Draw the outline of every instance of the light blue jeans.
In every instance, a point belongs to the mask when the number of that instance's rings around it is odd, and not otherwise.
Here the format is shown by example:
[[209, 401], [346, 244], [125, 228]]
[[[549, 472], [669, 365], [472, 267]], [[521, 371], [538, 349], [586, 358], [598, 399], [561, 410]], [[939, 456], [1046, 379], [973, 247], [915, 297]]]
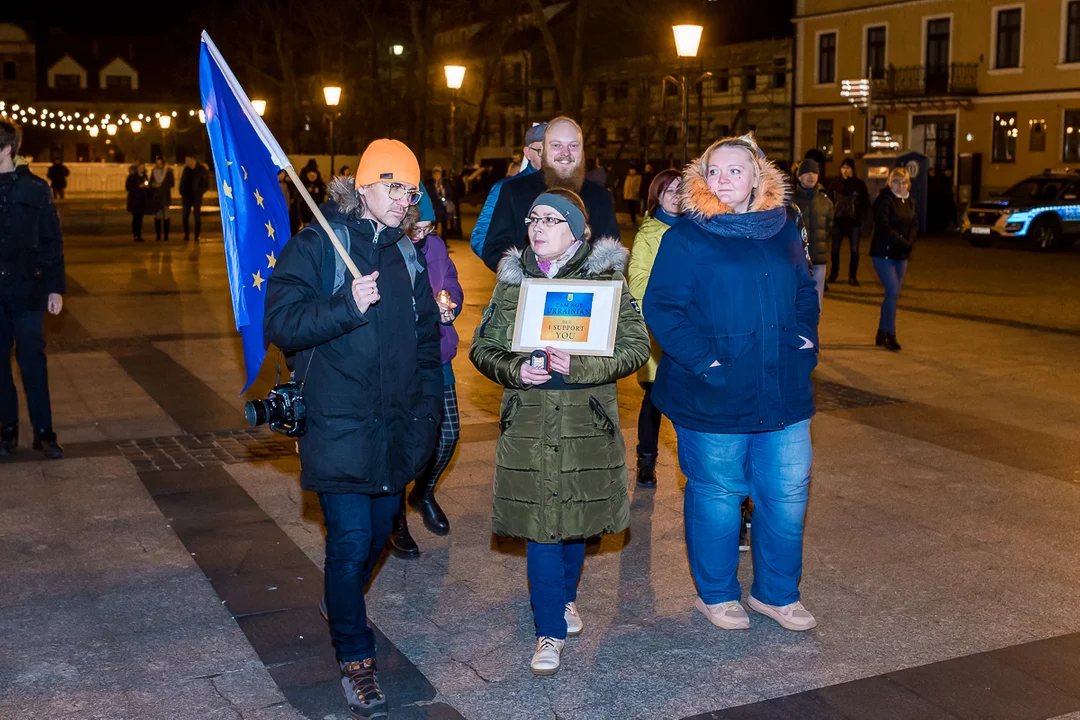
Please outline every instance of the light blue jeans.
[[823, 302], [824, 290], [826, 282], [826, 277], [827, 265], [821, 264], [823, 265], [812, 265], [812, 273], [816, 286], [819, 297], [819, 310], [823, 308]]
[[749, 494], [754, 503], [751, 548], [754, 572], [751, 595], [765, 604], [781, 606], [798, 601], [802, 568], [803, 526], [806, 509], [812, 457], [809, 419], [779, 431], [747, 434], [709, 434], [676, 427], [680, 465], [687, 479], [684, 496], [684, 521], [690, 568], [700, 597], [707, 605], [742, 600], [737, 574], [739, 559], [740, 505]]

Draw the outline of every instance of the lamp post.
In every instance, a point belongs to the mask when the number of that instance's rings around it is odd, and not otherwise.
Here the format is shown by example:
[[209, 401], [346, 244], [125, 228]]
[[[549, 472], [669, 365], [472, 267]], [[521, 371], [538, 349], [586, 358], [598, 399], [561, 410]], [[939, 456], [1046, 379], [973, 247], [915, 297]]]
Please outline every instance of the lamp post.
[[328, 178], [333, 176], [335, 165], [334, 128], [334, 121], [337, 111], [333, 109], [339, 105], [342, 91], [341, 87], [335, 86], [327, 86], [323, 88], [324, 98], [327, 106], [331, 109], [329, 113], [330, 167]]
[[451, 90], [450, 121], [451, 151], [451, 161], [450, 166], [451, 174], [455, 172], [456, 156], [455, 108], [457, 91], [462, 87], [464, 77], [466, 70], [465, 66], [453, 65], [445, 65], [444, 70], [446, 78], [447, 87]]
[[252, 104], [253, 108], [260, 117], [264, 116], [266, 109], [267, 101], [260, 99], [252, 100]]
[[[678, 58], [697, 58], [703, 27], [699, 25], [672, 25], [677, 54]], [[669, 81], [679, 86], [681, 91], [682, 166], [685, 166], [688, 160], [688, 84], [686, 72], [687, 60], [682, 60], [682, 75], [678, 80], [672, 76], [665, 77], [665, 82]], [[712, 76], [711, 72], [704, 72], [695, 82], [695, 86], [706, 78]]]

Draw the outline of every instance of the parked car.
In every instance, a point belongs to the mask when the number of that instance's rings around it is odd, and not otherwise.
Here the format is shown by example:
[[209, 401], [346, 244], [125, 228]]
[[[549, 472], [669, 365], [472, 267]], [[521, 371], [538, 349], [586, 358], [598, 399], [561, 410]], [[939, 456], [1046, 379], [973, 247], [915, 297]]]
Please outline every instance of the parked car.
[[1050, 170], [1023, 180], [999, 195], [988, 200], [971, 204], [965, 212], [962, 231], [975, 247], [989, 247], [994, 240], [1002, 239], [1023, 241], [1032, 250], [1043, 252], [1070, 247], [1080, 234], [1080, 170], [1073, 168]]

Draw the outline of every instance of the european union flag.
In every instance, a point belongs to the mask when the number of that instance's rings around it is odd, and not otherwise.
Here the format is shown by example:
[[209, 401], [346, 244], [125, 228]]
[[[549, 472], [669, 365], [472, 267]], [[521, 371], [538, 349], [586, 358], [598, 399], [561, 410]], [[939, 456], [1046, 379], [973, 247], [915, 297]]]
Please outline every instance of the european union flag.
[[263, 338], [263, 321], [266, 283], [289, 236], [288, 209], [277, 178], [278, 170], [290, 165], [289, 160], [267, 128], [208, 35], [203, 32], [200, 62], [200, 80], [202, 104], [214, 160], [224, 235], [224, 245], [236, 326], [241, 334], [246, 370], [245, 392], [257, 376], [266, 354], [266, 344]]

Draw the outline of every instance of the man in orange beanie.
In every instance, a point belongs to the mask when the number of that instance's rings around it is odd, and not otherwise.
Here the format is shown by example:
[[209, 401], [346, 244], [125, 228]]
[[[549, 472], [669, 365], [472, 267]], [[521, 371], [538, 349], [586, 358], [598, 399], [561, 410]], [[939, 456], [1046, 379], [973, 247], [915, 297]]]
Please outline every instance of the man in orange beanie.
[[362, 155], [355, 177], [334, 177], [321, 211], [363, 275], [352, 280], [321, 226], [316, 223], [301, 231], [287, 243], [268, 282], [264, 328], [266, 339], [283, 350], [297, 353], [295, 380], [303, 381], [308, 433], [299, 439], [302, 488], [318, 493], [326, 527], [325, 610], [342, 675], [341, 685], [354, 718], [386, 717], [386, 701], [376, 677], [374, 634], [367, 624], [364, 590], [389, 536], [404, 488], [423, 469], [434, 448], [442, 404], [443, 384], [438, 328], [439, 312], [427, 281], [425, 260], [399, 228], [409, 207], [419, 201], [420, 166], [408, 147], [394, 139], [375, 140]]

